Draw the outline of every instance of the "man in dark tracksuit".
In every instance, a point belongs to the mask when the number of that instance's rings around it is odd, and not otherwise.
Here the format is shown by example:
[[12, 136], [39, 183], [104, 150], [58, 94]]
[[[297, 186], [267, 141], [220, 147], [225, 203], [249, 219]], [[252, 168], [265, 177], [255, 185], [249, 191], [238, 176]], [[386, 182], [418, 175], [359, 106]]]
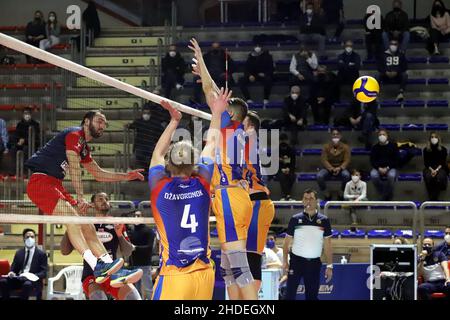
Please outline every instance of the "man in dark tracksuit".
[[407, 71], [408, 67], [406, 58], [403, 52], [400, 52], [398, 46], [398, 40], [391, 40], [390, 42], [389, 49], [386, 50], [379, 64], [378, 69], [379, 72], [378, 81], [390, 83], [399, 83], [400, 85], [399, 92], [397, 96], [397, 101], [400, 102], [404, 100], [404, 92], [408, 79]]
[[176, 45], [171, 45], [166, 55], [162, 60], [162, 84], [164, 89], [164, 93], [165, 97], [170, 98], [172, 88], [179, 90], [183, 88], [184, 80], [184, 75], [186, 68], [186, 63], [181, 55], [176, 49]]
[[274, 65], [272, 56], [267, 50], [263, 50], [261, 45], [257, 44], [252, 52], [248, 56], [245, 66], [245, 70], [244, 75], [240, 80], [240, 87], [244, 97], [249, 103], [251, 98], [248, 88], [249, 83], [253, 83], [257, 81], [262, 82], [264, 89], [264, 104], [268, 103], [272, 87], [273, 79]]

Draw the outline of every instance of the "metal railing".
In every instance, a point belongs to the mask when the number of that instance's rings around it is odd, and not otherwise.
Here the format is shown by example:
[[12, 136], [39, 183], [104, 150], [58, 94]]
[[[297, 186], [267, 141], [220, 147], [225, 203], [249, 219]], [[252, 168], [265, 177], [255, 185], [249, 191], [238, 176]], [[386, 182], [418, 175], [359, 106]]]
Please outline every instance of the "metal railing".
[[[419, 209], [420, 214], [419, 215], [419, 233], [424, 236], [425, 230], [425, 214], [427, 207], [430, 207], [434, 206], [438, 207], [442, 206], [446, 207], [450, 206], [450, 202], [448, 201], [428, 201], [422, 203]], [[450, 225], [450, 213], [447, 212], [446, 214], [448, 221], [443, 225], [447, 226]]]
[[124, 164], [124, 168], [126, 172], [130, 167], [131, 157], [131, 142], [130, 144], [132, 130], [127, 126], [125, 126], [123, 130], [123, 146]]
[[[117, 151], [115, 155], [114, 162], [114, 171], [117, 172], [124, 172], [123, 168], [122, 153], [119, 151]], [[121, 186], [120, 182], [114, 182], [113, 187], [113, 192], [115, 196], [115, 199], [119, 199], [119, 198], [121, 195]]]
[[347, 201], [330, 201], [326, 202], [323, 210], [324, 214], [328, 216], [328, 211], [331, 206], [335, 206], [358, 207], [365, 206], [372, 207], [370, 206], [403, 207], [410, 207], [413, 212], [412, 226], [413, 234], [413, 241], [416, 242], [417, 238], [416, 234], [418, 218], [418, 212], [417, 207], [415, 203], [410, 201], [361, 201], [357, 202]]
[[22, 150], [18, 150], [16, 154], [16, 180], [15, 185], [16, 183], [15, 194], [15, 200], [21, 200], [23, 199], [24, 187], [24, 153]]

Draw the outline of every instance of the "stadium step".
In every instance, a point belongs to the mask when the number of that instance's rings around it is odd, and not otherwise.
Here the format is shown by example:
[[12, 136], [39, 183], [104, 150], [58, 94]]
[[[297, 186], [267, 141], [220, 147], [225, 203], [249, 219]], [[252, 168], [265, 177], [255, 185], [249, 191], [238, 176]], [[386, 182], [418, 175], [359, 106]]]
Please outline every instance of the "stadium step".
[[143, 66], [156, 65], [157, 59], [155, 56], [121, 56], [119, 57], [87, 57], [85, 64], [87, 67], [110, 66]]
[[95, 39], [94, 44], [95, 47], [136, 47], [153, 46], [157, 46], [159, 41], [163, 46], [164, 39], [160, 37], [100, 37]]
[[142, 98], [116, 98], [112, 97], [106, 98], [87, 98], [67, 98], [67, 108], [70, 109], [132, 109], [136, 107], [140, 108], [142, 104]]
[[[113, 77], [116, 79], [136, 87], [146, 87], [150, 85], [150, 77], [148, 76], [125, 76], [121, 77]], [[78, 87], [103, 87], [108, 86], [104, 84], [85, 77], [79, 77], [81, 78], [77, 78], [76, 85]]]
[[[110, 120], [112, 121], [108, 121], [108, 127], [106, 131], [123, 131], [124, 125], [130, 123], [130, 120]], [[58, 120], [57, 122], [57, 126], [56, 131], [61, 131], [66, 128], [69, 127], [79, 126], [80, 124], [80, 120]]]

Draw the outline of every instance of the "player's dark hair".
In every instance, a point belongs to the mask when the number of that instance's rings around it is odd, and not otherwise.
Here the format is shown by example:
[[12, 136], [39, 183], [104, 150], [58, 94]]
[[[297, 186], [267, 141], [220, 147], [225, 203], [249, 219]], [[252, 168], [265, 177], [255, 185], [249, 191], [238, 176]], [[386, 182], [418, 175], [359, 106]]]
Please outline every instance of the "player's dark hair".
[[105, 193], [107, 192], [99, 191], [98, 191], [93, 194], [92, 195], [90, 201], [91, 199], [91, 203], [94, 203], [95, 201], [95, 199], [97, 195], [102, 193], [106, 194], [107, 196], [109, 201], [109, 198], [107, 194]]
[[28, 113], [32, 113], [33, 111], [34, 110], [30, 107], [26, 107], [23, 109], [23, 113], [28, 112]]
[[25, 228], [22, 233], [23, 238], [24, 238], [26, 233], [30, 232], [34, 232], [33, 233], [36, 237], [36, 233], [35, 230], [34, 230], [30, 228]]
[[239, 98], [231, 98], [228, 102], [228, 107], [234, 114], [235, 120], [242, 122], [245, 118], [247, 116], [248, 110], [248, 106], [246, 102], [243, 99]]
[[355, 169], [354, 168], [351, 172], [351, 175], [354, 175], [359, 174], [361, 177], [361, 172], [359, 170]]
[[308, 188], [304, 190], [303, 194], [312, 194], [310, 193], [314, 194], [315, 199], [317, 199], [317, 193], [314, 189]]
[[96, 110], [91, 110], [86, 113], [83, 117], [83, 119], [81, 123], [81, 126], [84, 126], [85, 120], [88, 119], [92, 122], [93, 118], [97, 115], [99, 114], [103, 115], [103, 114], [102, 110], [98, 110], [100, 109]]
[[260, 128], [260, 125], [261, 121], [259, 115], [254, 111], [248, 111], [247, 116], [246, 116], [251, 124], [255, 129], [258, 132]]

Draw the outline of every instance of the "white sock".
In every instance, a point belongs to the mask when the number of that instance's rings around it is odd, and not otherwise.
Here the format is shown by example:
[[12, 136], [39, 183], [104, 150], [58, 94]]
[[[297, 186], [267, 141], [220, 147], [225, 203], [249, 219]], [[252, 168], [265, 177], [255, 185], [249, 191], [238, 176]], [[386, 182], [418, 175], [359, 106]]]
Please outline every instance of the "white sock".
[[93, 255], [92, 251], [88, 249], [89, 250], [84, 251], [82, 257], [83, 255], [83, 259], [88, 263], [92, 270], [94, 270], [96, 266], [97, 262], [97, 258]]
[[102, 254], [104, 255], [100, 256], [100, 260], [101, 260], [106, 263], [112, 263], [113, 261], [109, 254], [105, 253], [107, 254]]

